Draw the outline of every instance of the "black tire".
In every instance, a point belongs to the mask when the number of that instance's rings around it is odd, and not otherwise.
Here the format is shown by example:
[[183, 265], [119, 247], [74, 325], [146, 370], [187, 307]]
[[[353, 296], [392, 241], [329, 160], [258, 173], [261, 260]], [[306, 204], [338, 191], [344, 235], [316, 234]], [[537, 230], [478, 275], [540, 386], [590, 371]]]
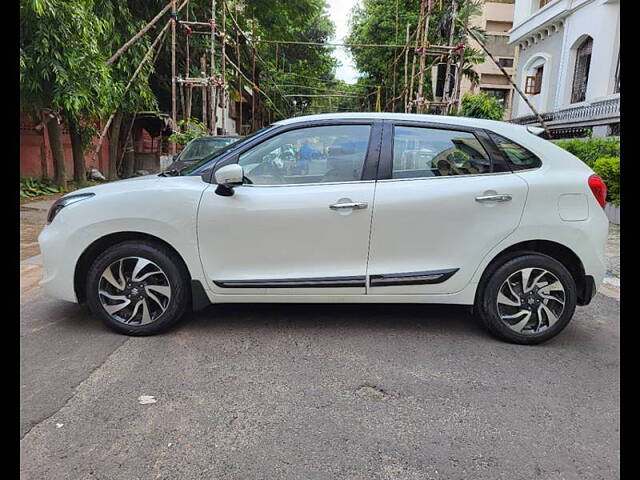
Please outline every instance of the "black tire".
[[[491, 269], [481, 283], [479, 294], [476, 300], [476, 308], [480, 319], [493, 335], [508, 342], [529, 345], [542, 343], [554, 337], [566, 327], [574, 314], [577, 298], [575, 281], [573, 277], [563, 264], [551, 257], [543, 254], [523, 252], [522, 254], [506, 259], [502, 264]], [[546, 270], [554, 275], [560, 282], [564, 290], [564, 308], [557, 321], [551, 326], [540, 332], [520, 333], [506, 325], [500, 317], [497, 302], [499, 290], [510, 276], [518, 271], [527, 268], [537, 268]]]
[[[180, 259], [170, 250], [161, 244], [148, 241], [127, 241], [111, 246], [96, 258], [89, 269], [87, 277], [87, 302], [91, 311], [100, 318], [109, 327], [117, 332], [132, 336], [144, 336], [156, 334], [167, 329], [179, 321], [190, 305], [190, 285], [188, 272]], [[104, 308], [98, 294], [100, 279], [106, 268], [119, 260], [128, 257], [139, 257], [149, 260], [157, 265], [167, 277], [171, 290], [171, 295], [165, 310], [152, 321], [144, 325], [128, 324], [113, 318]]]

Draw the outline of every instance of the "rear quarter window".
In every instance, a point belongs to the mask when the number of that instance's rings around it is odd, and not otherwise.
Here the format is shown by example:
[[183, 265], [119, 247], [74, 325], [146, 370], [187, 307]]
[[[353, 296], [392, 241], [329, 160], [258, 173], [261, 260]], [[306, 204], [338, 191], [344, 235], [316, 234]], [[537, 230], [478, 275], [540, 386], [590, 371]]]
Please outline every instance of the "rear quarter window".
[[489, 133], [491, 138], [500, 152], [501, 152], [512, 170], [522, 170], [526, 169], [539, 168], [542, 164], [541, 160], [534, 154], [520, 145], [500, 135], [490, 132]]

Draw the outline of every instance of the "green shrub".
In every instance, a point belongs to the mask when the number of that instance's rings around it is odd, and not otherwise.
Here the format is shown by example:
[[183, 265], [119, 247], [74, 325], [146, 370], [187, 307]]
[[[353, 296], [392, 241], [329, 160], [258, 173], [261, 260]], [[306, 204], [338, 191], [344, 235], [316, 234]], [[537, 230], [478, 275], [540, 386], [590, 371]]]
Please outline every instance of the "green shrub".
[[620, 157], [601, 157], [594, 162], [593, 167], [594, 172], [602, 178], [607, 187], [607, 200], [616, 205], [620, 204]]
[[196, 138], [207, 136], [207, 131], [203, 123], [196, 119], [192, 119], [186, 120], [182, 120], [178, 122], [178, 130], [171, 135], [168, 140], [182, 145], [186, 145], [190, 141]]
[[620, 141], [613, 139], [591, 138], [589, 139], [572, 139], [555, 142], [557, 145], [573, 154], [591, 167], [593, 167], [594, 162], [601, 157], [620, 157]]
[[63, 193], [66, 191], [59, 186], [49, 181], [30, 178], [24, 178], [20, 180], [20, 198], [28, 198], [57, 193]]
[[502, 120], [504, 115], [504, 108], [500, 102], [495, 98], [483, 93], [476, 94], [466, 93], [463, 97], [460, 110], [459, 115], [469, 117], [496, 120]]

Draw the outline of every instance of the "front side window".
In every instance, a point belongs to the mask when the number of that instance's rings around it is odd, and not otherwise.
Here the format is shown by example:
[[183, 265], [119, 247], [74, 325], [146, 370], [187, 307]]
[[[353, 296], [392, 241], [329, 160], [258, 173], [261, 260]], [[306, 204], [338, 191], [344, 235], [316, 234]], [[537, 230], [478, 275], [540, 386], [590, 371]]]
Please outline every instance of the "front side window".
[[541, 161], [538, 157], [528, 150], [508, 139], [494, 133], [490, 133], [489, 135], [497, 147], [502, 153], [512, 170], [520, 170], [533, 168], [537, 168], [541, 166]]
[[208, 138], [196, 139], [189, 143], [181, 153], [179, 159], [186, 162], [195, 161], [203, 158], [238, 140], [234, 138]]
[[416, 127], [394, 127], [393, 163], [392, 178], [418, 178], [444, 176], [467, 175], [489, 173], [491, 169], [490, 159], [477, 138], [471, 133], [458, 131]]
[[371, 127], [367, 125], [334, 125], [332, 126], [308, 127], [285, 132], [262, 143], [240, 155], [238, 164], [242, 166], [249, 183], [257, 185], [300, 184], [357, 181], [361, 179], [368, 146]]

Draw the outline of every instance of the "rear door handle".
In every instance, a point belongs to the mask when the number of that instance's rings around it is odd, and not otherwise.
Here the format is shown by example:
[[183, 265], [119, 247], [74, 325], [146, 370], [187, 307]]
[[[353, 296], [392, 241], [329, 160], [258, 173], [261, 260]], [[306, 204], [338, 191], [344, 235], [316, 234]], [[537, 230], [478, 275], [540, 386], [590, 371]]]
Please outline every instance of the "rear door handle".
[[512, 200], [512, 194], [496, 194], [494, 195], [489, 195], [479, 196], [475, 198], [476, 201], [481, 203], [494, 202], [506, 202]]
[[367, 208], [368, 204], [367, 202], [347, 202], [343, 203], [338, 203], [329, 205], [329, 208], [334, 210], [343, 209], [363, 209]]

